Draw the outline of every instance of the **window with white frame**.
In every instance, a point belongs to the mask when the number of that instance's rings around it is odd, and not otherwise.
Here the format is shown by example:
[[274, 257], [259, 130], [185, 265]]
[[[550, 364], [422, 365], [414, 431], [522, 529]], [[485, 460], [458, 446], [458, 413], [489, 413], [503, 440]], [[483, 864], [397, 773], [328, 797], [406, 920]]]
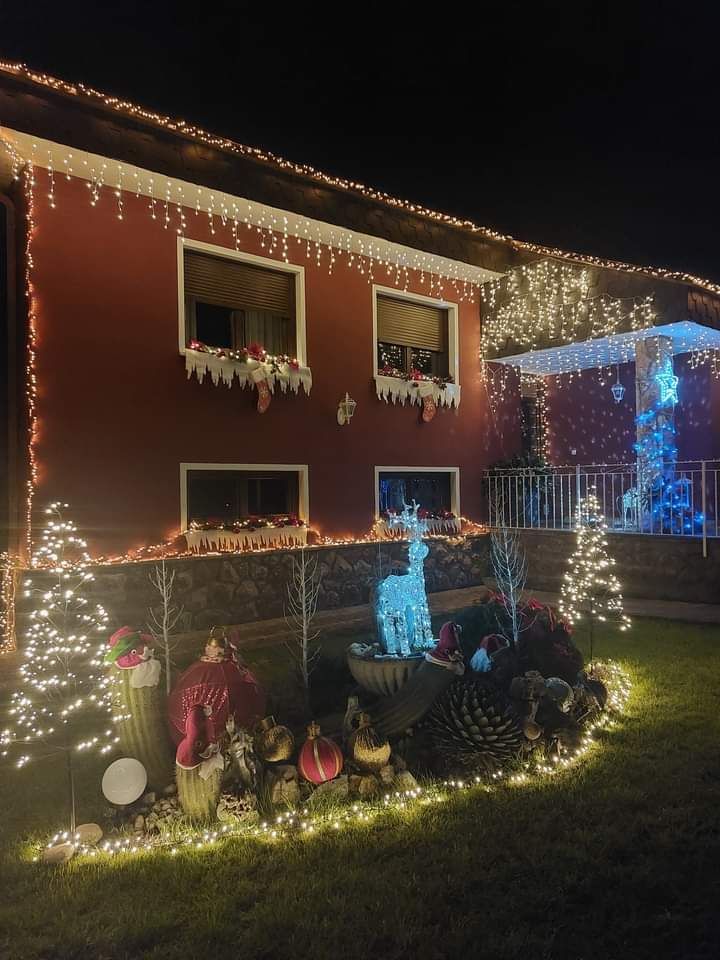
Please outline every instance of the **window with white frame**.
[[376, 286], [374, 290], [375, 334], [375, 373], [381, 375], [411, 375], [415, 370], [425, 377], [456, 380], [457, 334], [457, 307], [431, 298]]
[[181, 505], [181, 527], [191, 551], [243, 548], [306, 543], [308, 520], [308, 466], [300, 464], [184, 463], [180, 465]]
[[299, 511], [299, 485], [297, 472], [266, 469], [229, 470], [225, 469], [189, 469], [187, 473], [187, 514], [189, 523], [204, 523], [215, 521], [227, 525], [249, 518], [270, 518], [284, 516], [297, 516]]
[[389, 517], [400, 514], [405, 504], [417, 503], [423, 516], [427, 520], [430, 532], [451, 532], [460, 528], [459, 467], [415, 467], [377, 466], [375, 470], [375, 489], [376, 515], [380, 524], [386, 524]]
[[305, 364], [304, 271], [302, 267], [195, 241], [182, 239], [179, 244], [180, 349], [182, 353], [193, 341], [215, 349], [241, 350], [259, 346], [271, 356], [286, 356]]

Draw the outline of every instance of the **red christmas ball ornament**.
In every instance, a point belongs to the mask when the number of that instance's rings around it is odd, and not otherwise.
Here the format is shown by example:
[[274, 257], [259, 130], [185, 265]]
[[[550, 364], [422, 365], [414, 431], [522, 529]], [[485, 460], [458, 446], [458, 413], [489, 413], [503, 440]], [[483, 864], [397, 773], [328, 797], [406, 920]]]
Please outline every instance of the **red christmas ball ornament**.
[[300, 751], [298, 759], [298, 769], [303, 778], [309, 782], [317, 785], [333, 779], [339, 775], [343, 767], [343, 757], [340, 748], [329, 738], [321, 736], [320, 726], [314, 722], [307, 727], [308, 737]]

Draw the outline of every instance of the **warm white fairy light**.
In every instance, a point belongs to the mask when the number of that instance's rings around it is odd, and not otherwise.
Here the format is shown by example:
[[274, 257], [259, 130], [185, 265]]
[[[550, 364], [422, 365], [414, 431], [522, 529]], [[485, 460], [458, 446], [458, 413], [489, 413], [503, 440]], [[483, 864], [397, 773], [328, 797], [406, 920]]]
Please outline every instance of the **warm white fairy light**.
[[597, 279], [587, 267], [546, 259], [532, 264], [516, 267], [504, 276], [487, 282], [482, 287], [483, 313], [482, 338], [484, 356], [491, 358], [511, 344], [523, 350], [535, 350], [549, 344], [562, 345], [608, 337], [629, 330], [640, 330], [652, 326], [656, 318], [651, 295], [640, 298], [616, 298], [603, 294], [590, 297], [590, 289]]
[[17, 568], [17, 564], [14, 558], [4, 552], [0, 557], [0, 655], [14, 651], [16, 647], [15, 620], [15, 595]]
[[386, 792], [380, 800], [351, 803], [342, 808], [313, 814], [307, 806], [283, 812], [255, 826], [225, 825], [212, 829], [192, 830], [169, 837], [126, 837], [106, 840], [98, 846], [82, 843], [79, 835], [66, 831], [56, 833], [45, 848], [69, 842], [75, 844], [76, 856], [89, 860], [104, 856], [108, 858], [163, 852], [174, 858], [184, 850], [206, 850], [229, 838], [236, 838], [276, 843], [303, 836], [311, 837], [328, 831], [338, 833], [349, 828], [371, 824], [382, 815], [420, 812], [423, 808], [447, 802], [458, 792], [476, 792], [484, 796], [500, 789], [508, 789], [556, 777], [587, 756], [597, 743], [596, 735], [605, 730], [612, 730], [625, 709], [632, 687], [629, 675], [619, 664], [609, 661], [595, 664], [595, 669], [602, 676], [608, 692], [608, 698], [605, 710], [584, 728], [580, 744], [572, 750], [559, 745], [549, 758], [545, 754], [531, 757], [522, 763], [520, 769], [496, 771], [488, 781], [478, 776], [433, 783], [407, 790]]
[[622, 631], [631, 627], [631, 621], [623, 609], [623, 600], [619, 581], [613, 570], [615, 559], [608, 554], [607, 524], [601, 511], [599, 501], [594, 491], [590, 490], [576, 507], [576, 547], [568, 562], [569, 568], [564, 577], [559, 604], [559, 612], [572, 626], [583, 620], [588, 622], [590, 633], [590, 657], [592, 662], [593, 631], [595, 622], [611, 622], [617, 624]]
[[353, 180], [324, 173], [309, 165], [297, 163], [278, 156], [268, 151], [238, 143], [227, 138], [218, 136], [183, 120], [162, 115], [126, 100], [104, 93], [82, 83], [72, 83], [29, 68], [26, 64], [0, 60], [0, 70], [39, 85], [94, 104], [99, 104], [121, 114], [140, 119], [159, 127], [199, 141], [209, 146], [235, 155], [246, 156], [284, 171], [345, 191], [358, 194], [393, 208], [437, 222], [462, 229], [486, 238], [507, 244], [514, 249], [534, 253], [543, 258], [554, 258], [573, 262], [583, 266], [598, 266], [639, 275], [691, 283], [716, 295], [720, 295], [720, 285], [690, 273], [649, 266], [640, 266], [520, 240], [486, 227], [475, 224], [471, 220], [440, 212], [391, 195]]
[[[63, 517], [64, 504], [54, 503], [47, 510], [47, 523], [33, 561], [47, 586], [33, 588], [32, 581], [25, 581], [24, 596], [35, 601], [24, 640], [23, 662], [20, 668], [20, 688], [13, 693], [9, 711], [11, 725], [0, 733], [0, 756], [15, 755], [17, 766], [22, 766], [31, 758], [95, 748], [104, 754], [119, 741], [112, 725], [121, 718], [114, 715], [110, 681], [103, 667], [108, 618], [103, 606], [90, 604], [83, 594], [93, 579], [85, 542], [78, 537], [75, 525]], [[85, 731], [92, 720], [103, 727], [99, 733], [88, 736]]]
[[[257, 234], [263, 252], [290, 263], [289, 237], [294, 235], [305, 258], [320, 267], [326, 262], [329, 275], [341, 261], [365, 277], [369, 284], [375, 280], [377, 269], [385, 268], [387, 279], [405, 291], [409, 288], [415, 274], [419, 275], [420, 285], [429, 295], [442, 299], [450, 286], [454, 300], [477, 303], [479, 285], [491, 272], [475, 266], [378, 239], [369, 238], [300, 216], [292, 215], [240, 198], [235, 198], [198, 186], [193, 187], [194, 194], [186, 197], [184, 184], [167, 177], [163, 178], [164, 188], [159, 195], [154, 174], [140, 168], [117, 164], [114, 169], [122, 171], [122, 181], [128, 196], [147, 199], [147, 210], [153, 220], [160, 219], [166, 231], [171, 226], [173, 209], [176, 214], [175, 233], [184, 237], [187, 227], [185, 206], [196, 214], [205, 213], [211, 235], [221, 232], [228, 235], [229, 246], [239, 250], [242, 242], [237, 226], [242, 222], [248, 230]], [[38, 138], [37, 142], [9, 130], [0, 135], [0, 144], [10, 153], [17, 171], [27, 159], [49, 174], [61, 163], [69, 179], [71, 153], [65, 147]], [[123, 195], [118, 196], [118, 175], [108, 183], [108, 164], [100, 157], [86, 156], [77, 175], [86, 181], [90, 206], [94, 208], [101, 204], [106, 193], [111, 194], [115, 205], [124, 203]], [[117, 219], [124, 219], [124, 209], [117, 209]], [[46, 145], [47, 160], [37, 145]], [[157, 204], [161, 204], [162, 218], [157, 217]]]

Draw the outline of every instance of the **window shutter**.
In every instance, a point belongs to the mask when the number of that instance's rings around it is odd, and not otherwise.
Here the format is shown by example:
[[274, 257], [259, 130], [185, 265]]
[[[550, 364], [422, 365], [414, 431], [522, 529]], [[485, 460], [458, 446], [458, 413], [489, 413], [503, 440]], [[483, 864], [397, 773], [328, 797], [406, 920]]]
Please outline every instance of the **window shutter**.
[[184, 250], [184, 272], [185, 294], [205, 303], [236, 309], [259, 310], [290, 318], [294, 317], [294, 300], [295, 278], [293, 273], [278, 271], [231, 259]]
[[421, 348], [441, 352], [446, 350], [448, 318], [447, 310], [427, 304], [379, 295], [377, 299], [377, 338], [379, 342], [391, 343], [403, 346]]

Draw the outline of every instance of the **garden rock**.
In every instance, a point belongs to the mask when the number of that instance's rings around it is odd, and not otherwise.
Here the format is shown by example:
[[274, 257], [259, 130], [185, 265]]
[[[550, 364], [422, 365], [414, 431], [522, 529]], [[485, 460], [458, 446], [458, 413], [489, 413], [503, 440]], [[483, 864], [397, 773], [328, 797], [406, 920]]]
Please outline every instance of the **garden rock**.
[[395, 786], [396, 790], [403, 792], [415, 790], [419, 787], [418, 783], [414, 776], [409, 771], [406, 770], [399, 772], [395, 779]]
[[349, 779], [348, 775], [344, 774], [333, 780], [320, 784], [313, 793], [311, 799], [314, 802], [322, 798], [343, 799], [347, 798], [349, 794]]
[[91, 822], [82, 824], [77, 827], [76, 834], [77, 843], [85, 844], [96, 844], [102, 839], [103, 831], [99, 825]]
[[379, 770], [378, 775], [381, 783], [386, 786], [391, 786], [395, 779], [395, 769], [392, 764], [387, 764]]
[[373, 775], [368, 775], [362, 777], [358, 786], [357, 792], [358, 798], [365, 799], [376, 796], [380, 789], [380, 783], [377, 777]]
[[238, 796], [226, 793], [222, 795], [216, 810], [217, 818], [222, 822], [226, 822], [248, 818], [256, 813], [257, 803], [255, 796], [248, 792]]
[[300, 802], [300, 791], [296, 766], [285, 764], [280, 764], [268, 771], [271, 785], [271, 802], [275, 805], [291, 805]]
[[56, 864], [64, 863], [70, 860], [75, 852], [75, 845], [69, 841], [64, 843], [57, 844], [45, 849], [42, 854], [42, 858], [45, 863]]

